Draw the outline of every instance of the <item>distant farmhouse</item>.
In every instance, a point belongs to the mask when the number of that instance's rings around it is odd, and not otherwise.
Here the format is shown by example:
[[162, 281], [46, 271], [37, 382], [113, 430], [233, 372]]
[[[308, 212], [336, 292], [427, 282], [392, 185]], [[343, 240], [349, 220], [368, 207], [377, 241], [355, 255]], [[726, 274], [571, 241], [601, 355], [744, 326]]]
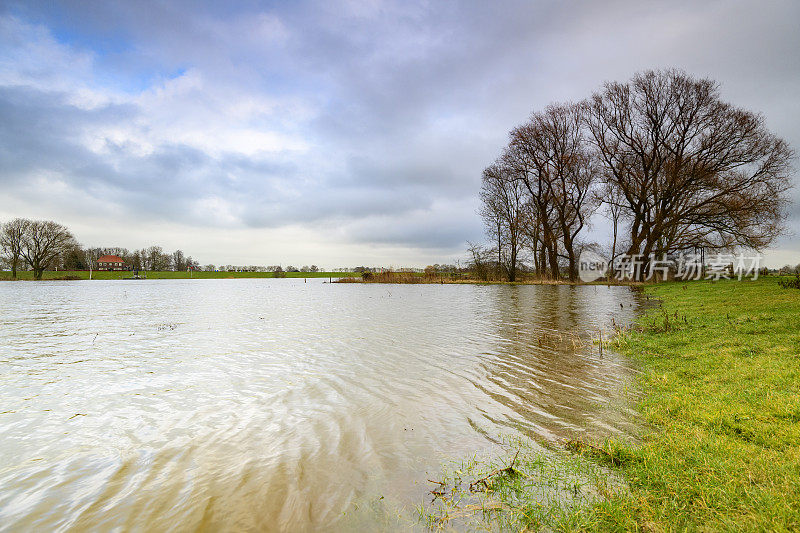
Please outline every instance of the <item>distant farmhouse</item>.
[[114, 255], [103, 255], [98, 258], [96, 262], [97, 270], [120, 271], [127, 270], [124, 260], [118, 256]]

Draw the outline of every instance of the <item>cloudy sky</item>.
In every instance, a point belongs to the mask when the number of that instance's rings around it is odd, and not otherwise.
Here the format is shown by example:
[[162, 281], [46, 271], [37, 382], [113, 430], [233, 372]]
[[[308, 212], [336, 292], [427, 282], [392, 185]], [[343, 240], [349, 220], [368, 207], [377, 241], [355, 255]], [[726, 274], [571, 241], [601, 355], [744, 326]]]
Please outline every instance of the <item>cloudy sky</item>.
[[[462, 257], [466, 240], [481, 240], [482, 228], [476, 213], [480, 172], [500, 152], [510, 129], [550, 102], [583, 99], [607, 80], [624, 80], [640, 69], [675, 66], [719, 81], [724, 99], [764, 114], [770, 129], [800, 149], [800, 2], [548, 2], [420, 2], [368, 0], [270, 3], [188, 2], [0, 2], [0, 221], [17, 216], [54, 219], [69, 226], [84, 245], [180, 248], [203, 263], [356, 265], [423, 265]], [[797, 188], [790, 226], [798, 233], [781, 240], [768, 254], [769, 264], [800, 263], [800, 192]], [[598, 219], [594, 233], [601, 239], [604, 227]]]

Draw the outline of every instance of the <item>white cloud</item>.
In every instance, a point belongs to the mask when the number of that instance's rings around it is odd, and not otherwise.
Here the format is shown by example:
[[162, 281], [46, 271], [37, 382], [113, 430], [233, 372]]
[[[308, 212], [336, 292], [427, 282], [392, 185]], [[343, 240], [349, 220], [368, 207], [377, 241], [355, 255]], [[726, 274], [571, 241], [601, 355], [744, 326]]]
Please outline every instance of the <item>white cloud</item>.
[[[0, 10], [0, 181], [0, 217], [31, 216], [58, 219], [72, 226], [85, 243], [140, 247], [155, 241], [169, 248], [180, 247], [204, 262], [259, 263], [280, 262], [338, 264], [390, 262], [421, 265], [448, 260], [467, 241], [482, 238], [475, 209], [480, 172], [505, 144], [507, 131], [552, 100], [579, 99], [608, 79], [624, 79], [640, 68], [676, 65], [723, 82], [723, 94], [736, 103], [764, 113], [770, 126], [800, 148], [797, 93], [800, 89], [800, 38], [792, 26], [800, 8], [786, 1], [762, 5], [715, 3], [704, 5], [622, 2], [579, 5], [512, 3], [501, 9], [494, 5], [345, 0], [341, 2], [291, 3], [269, 9], [180, 3], [100, 3], [88, 9], [73, 4], [71, 22], [55, 18], [48, 4], [20, 3], [13, 16]], [[778, 257], [800, 253], [800, 240], [795, 236], [781, 240]], [[102, 224], [108, 218], [138, 222]]]

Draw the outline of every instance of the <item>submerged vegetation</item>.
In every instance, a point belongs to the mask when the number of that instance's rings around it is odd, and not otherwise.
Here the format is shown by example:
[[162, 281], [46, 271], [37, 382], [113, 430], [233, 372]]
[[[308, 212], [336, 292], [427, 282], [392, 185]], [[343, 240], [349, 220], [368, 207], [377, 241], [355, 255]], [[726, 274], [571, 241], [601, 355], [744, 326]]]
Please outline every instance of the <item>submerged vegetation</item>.
[[[637, 443], [607, 441], [600, 443], [570, 441], [565, 447], [576, 453], [568, 459], [561, 452], [546, 456], [556, 471], [543, 475], [551, 465], [540, 463], [536, 449], [524, 446], [512, 470], [493, 476], [476, 503], [465, 497], [470, 490], [452, 491], [458, 480], [497, 469], [487, 462], [467, 463], [468, 469], [458, 468], [445, 474], [448, 498], [439, 497], [421, 513], [431, 527], [444, 527], [453, 519], [478, 521], [484, 527], [507, 530], [548, 528], [562, 530], [797, 530], [800, 526], [800, 292], [783, 290], [773, 277], [754, 281], [667, 283], [646, 287], [647, 293], [662, 300], [662, 307], [645, 314], [634, 328], [619, 332], [606, 346], [633, 357], [642, 366], [640, 412], [646, 428]], [[568, 502], [557, 503], [542, 494], [564, 494], [563, 486], [574, 481], [579, 488]], [[616, 475], [624, 484], [613, 483]]]
[[617, 492], [624, 489], [607, 469], [582, 457], [555, 450], [548, 450], [531, 441], [516, 439], [505, 442], [511, 452], [508, 457], [500, 461], [484, 460], [476, 456], [444, 469], [440, 479], [428, 479], [432, 487], [430, 504], [419, 509], [420, 517], [429, 529], [437, 530], [451, 528], [482, 529], [491, 526], [495, 529], [514, 531], [544, 528], [562, 530], [578, 527], [581, 516], [600, 500], [607, 499]]

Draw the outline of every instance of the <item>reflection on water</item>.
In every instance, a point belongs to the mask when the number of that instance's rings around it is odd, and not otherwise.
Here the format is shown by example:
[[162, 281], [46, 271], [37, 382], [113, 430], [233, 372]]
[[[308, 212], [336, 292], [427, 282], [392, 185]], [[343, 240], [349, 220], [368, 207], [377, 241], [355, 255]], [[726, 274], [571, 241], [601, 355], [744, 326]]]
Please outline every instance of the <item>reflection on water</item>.
[[626, 287], [327, 284], [290, 279], [0, 283], [0, 530], [92, 529], [251, 530], [316, 530], [332, 528], [407, 526], [414, 518], [391, 518], [391, 512], [413, 509], [424, 498], [426, 471], [436, 471], [441, 461], [488, 449], [497, 435], [520, 433], [547, 441], [580, 433], [629, 434], [634, 430], [624, 391], [633, 371], [624, 360], [584, 343], [597, 330], [629, 322], [637, 311], [638, 297]]

